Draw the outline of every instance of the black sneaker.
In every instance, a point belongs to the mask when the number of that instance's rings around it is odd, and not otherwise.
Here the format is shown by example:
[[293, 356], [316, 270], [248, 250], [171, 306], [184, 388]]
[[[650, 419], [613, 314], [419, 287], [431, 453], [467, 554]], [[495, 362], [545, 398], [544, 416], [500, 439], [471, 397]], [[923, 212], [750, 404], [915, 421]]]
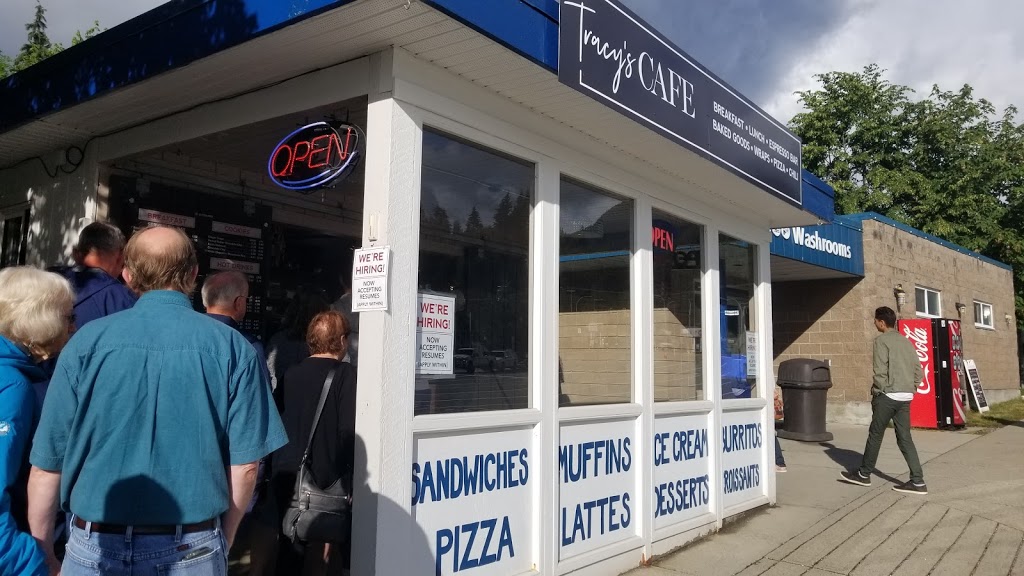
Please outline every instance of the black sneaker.
[[848, 483], [866, 487], [871, 487], [871, 481], [870, 476], [865, 476], [860, 473], [858, 469], [854, 471], [845, 471], [841, 472], [841, 480]]
[[892, 490], [902, 493], [920, 495], [927, 495], [928, 492], [926, 484], [916, 484], [909, 481], [899, 485], [893, 486]]

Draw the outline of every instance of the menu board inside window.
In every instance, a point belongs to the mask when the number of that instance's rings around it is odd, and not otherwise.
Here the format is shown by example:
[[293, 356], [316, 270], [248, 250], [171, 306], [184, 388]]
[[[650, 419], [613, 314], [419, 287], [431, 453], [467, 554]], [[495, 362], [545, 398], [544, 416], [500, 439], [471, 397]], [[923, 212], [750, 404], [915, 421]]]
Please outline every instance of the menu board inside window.
[[180, 228], [190, 237], [196, 246], [199, 265], [197, 289], [193, 295], [193, 306], [197, 311], [204, 312], [200, 288], [208, 275], [223, 271], [238, 271], [246, 275], [250, 283], [246, 315], [241, 324], [242, 331], [264, 341], [267, 337], [266, 314], [267, 285], [266, 274], [268, 269], [272, 213], [271, 207], [242, 199], [225, 197], [154, 183], [139, 186], [137, 178], [111, 177], [112, 200], [112, 220], [128, 234], [152, 225], [168, 225]]

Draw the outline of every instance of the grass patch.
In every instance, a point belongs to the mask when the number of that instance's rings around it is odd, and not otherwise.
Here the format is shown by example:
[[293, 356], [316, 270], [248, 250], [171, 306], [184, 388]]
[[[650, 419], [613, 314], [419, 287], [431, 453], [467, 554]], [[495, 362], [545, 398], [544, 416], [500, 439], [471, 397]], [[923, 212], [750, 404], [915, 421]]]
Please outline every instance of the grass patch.
[[967, 411], [967, 425], [972, 427], [995, 428], [1018, 423], [1024, 420], [1024, 399], [1020, 398], [1015, 399], [990, 406], [990, 411], [984, 413], [980, 413], [972, 411]]

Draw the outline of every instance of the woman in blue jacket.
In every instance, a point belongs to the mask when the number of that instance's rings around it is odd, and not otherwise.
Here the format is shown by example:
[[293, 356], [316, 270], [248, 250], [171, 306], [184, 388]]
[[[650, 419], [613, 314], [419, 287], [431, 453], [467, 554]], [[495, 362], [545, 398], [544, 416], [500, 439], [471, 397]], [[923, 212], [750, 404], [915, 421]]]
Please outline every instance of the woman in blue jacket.
[[27, 267], [0, 269], [0, 480], [4, 489], [0, 496], [0, 574], [48, 575], [46, 559], [53, 551], [44, 552], [27, 530], [25, 491], [30, 443], [40, 411], [34, 385], [46, 379], [45, 372], [36, 364], [57, 354], [67, 341], [72, 331], [74, 295], [69, 283], [59, 275]]

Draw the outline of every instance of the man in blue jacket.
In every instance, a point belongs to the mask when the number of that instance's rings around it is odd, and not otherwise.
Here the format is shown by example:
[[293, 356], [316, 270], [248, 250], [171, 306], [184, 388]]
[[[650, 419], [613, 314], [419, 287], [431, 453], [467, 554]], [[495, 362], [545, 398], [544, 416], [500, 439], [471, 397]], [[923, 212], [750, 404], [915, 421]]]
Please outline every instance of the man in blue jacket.
[[124, 234], [116, 227], [105, 222], [94, 222], [85, 227], [80, 234], [78, 243], [73, 250], [74, 266], [64, 266], [51, 269], [68, 279], [76, 293], [75, 311], [75, 328], [79, 329], [91, 321], [132, 307], [136, 301], [136, 295], [119, 281], [124, 265], [123, 251], [125, 244]]

